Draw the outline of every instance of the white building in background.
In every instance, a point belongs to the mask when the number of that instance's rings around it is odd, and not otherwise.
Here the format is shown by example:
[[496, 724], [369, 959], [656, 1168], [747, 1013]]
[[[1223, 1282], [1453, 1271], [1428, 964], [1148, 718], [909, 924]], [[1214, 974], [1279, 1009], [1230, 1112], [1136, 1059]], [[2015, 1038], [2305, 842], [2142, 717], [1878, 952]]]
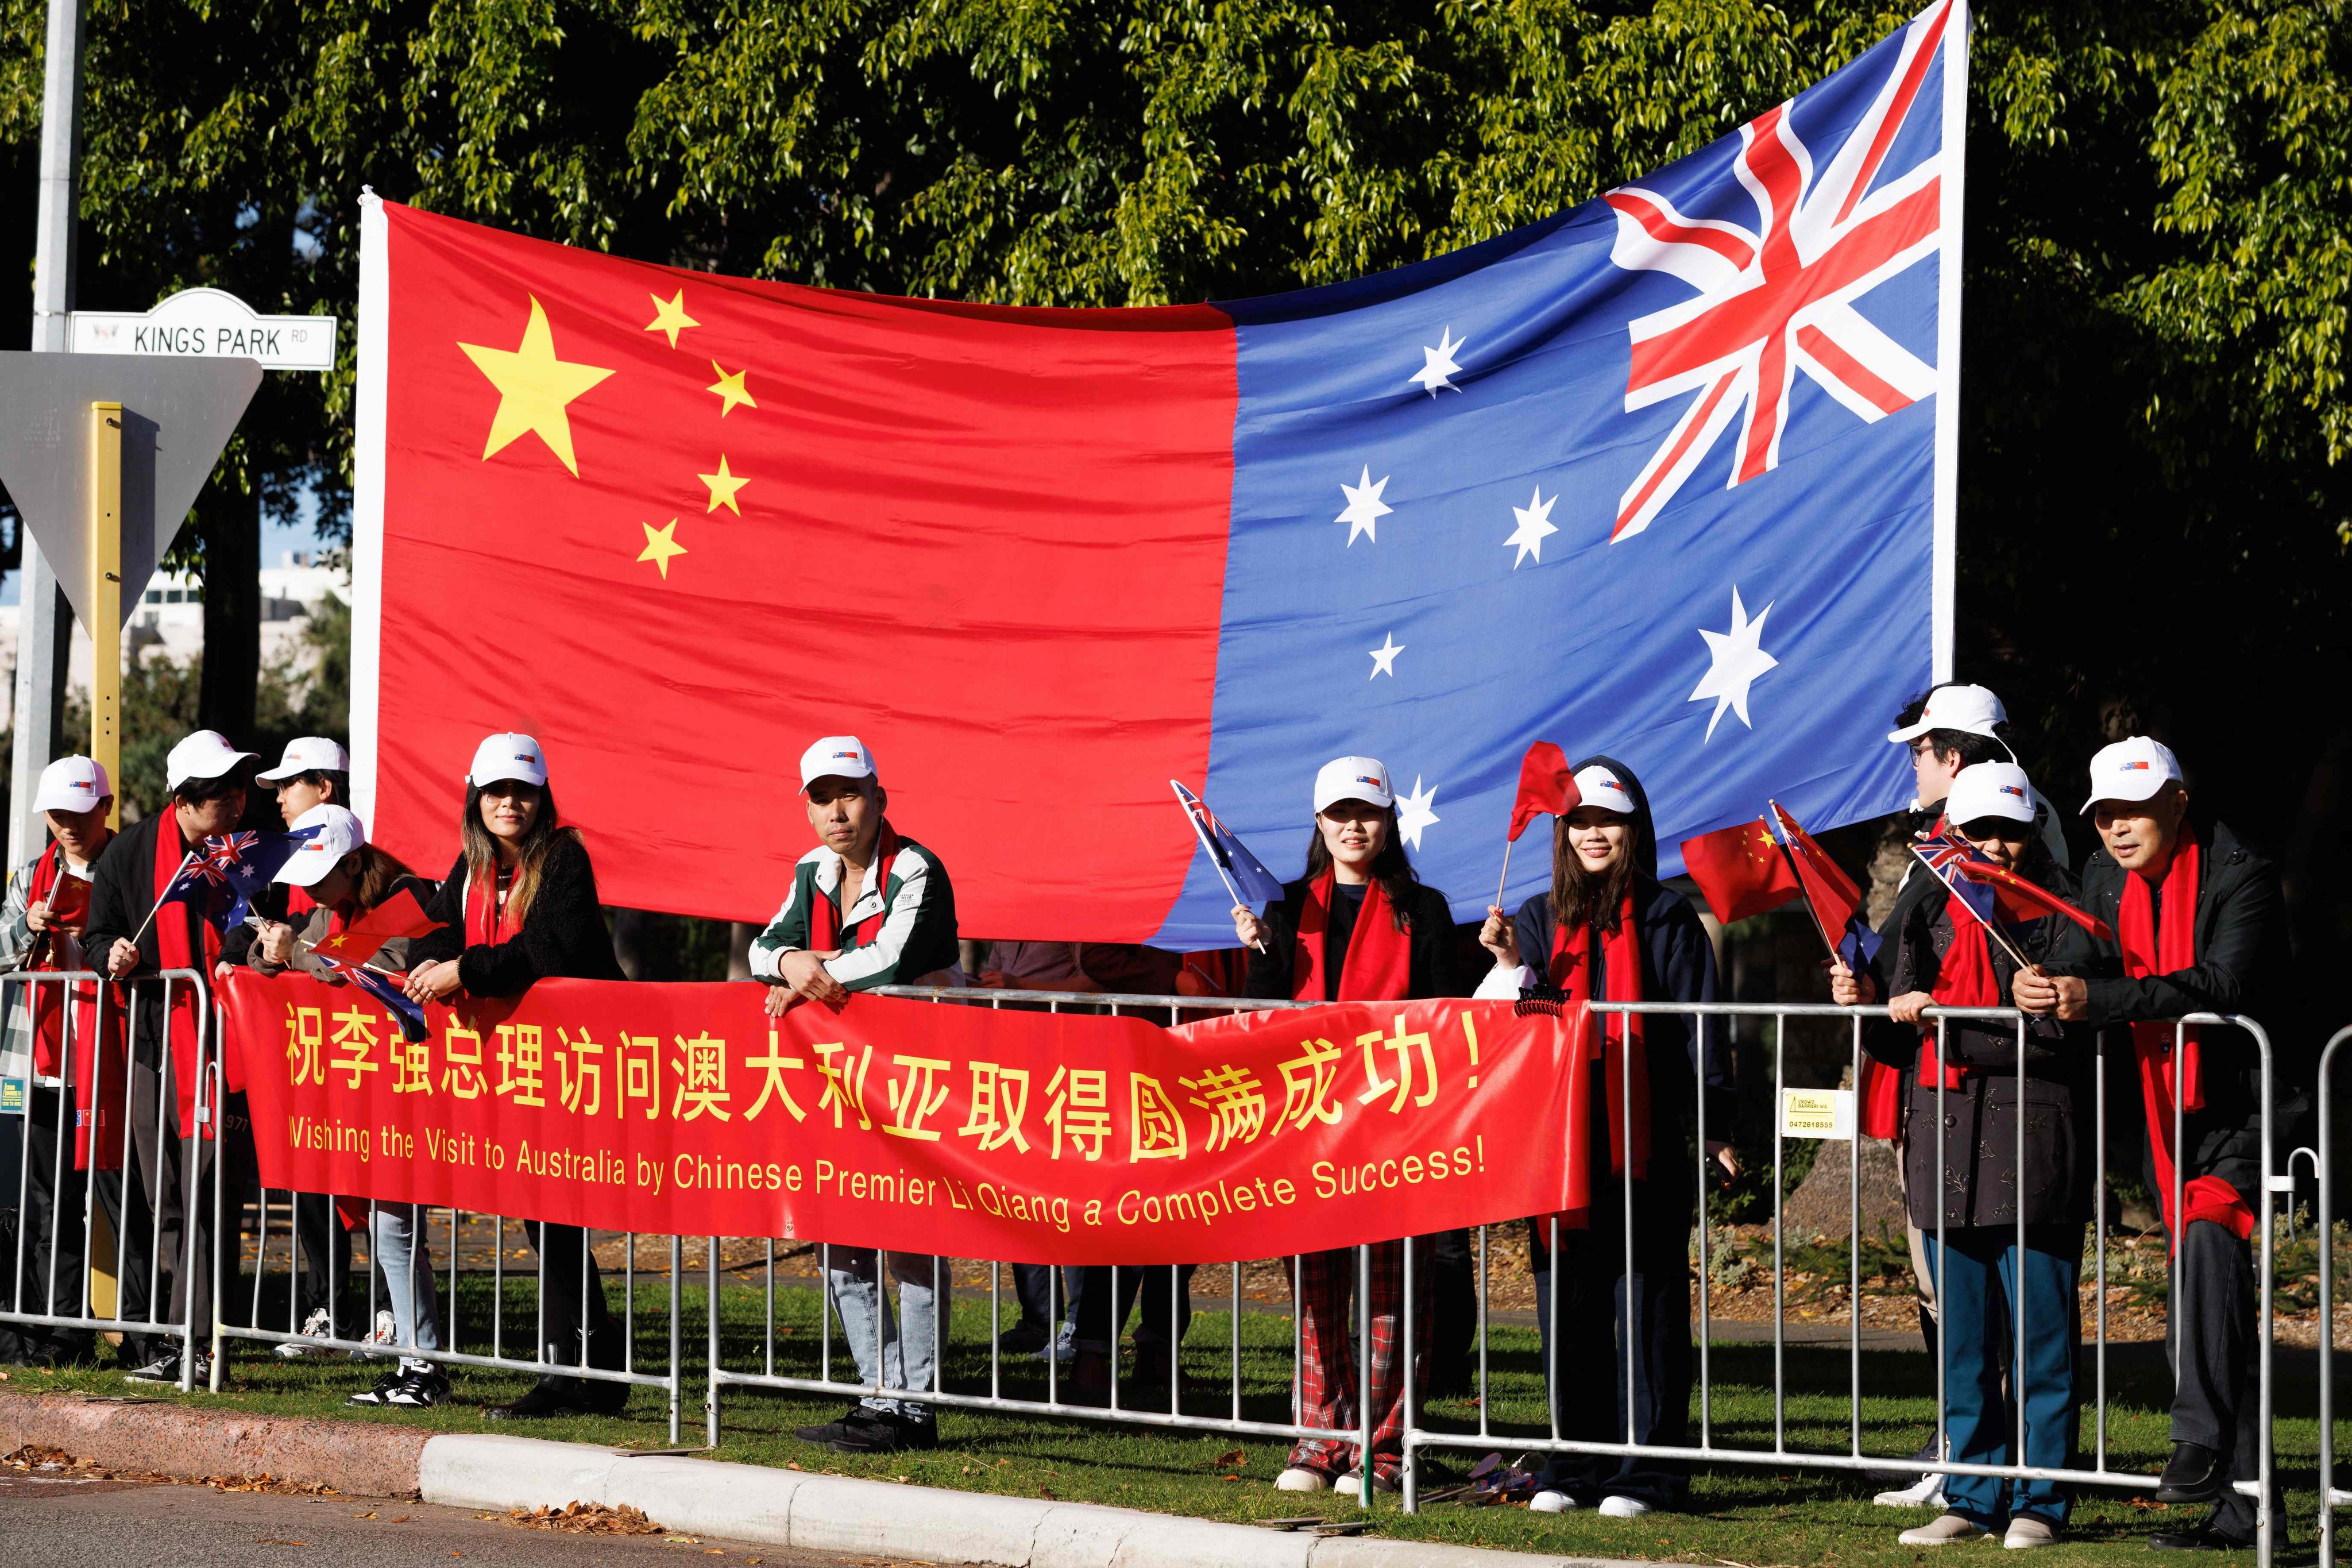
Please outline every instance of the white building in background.
[[[314, 657], [305, 639], [312, 609], [329, 597], [350, 603], [348, 569], [327, 566], [324, 553], [284, 552], [279, 565], [264, 567], [259, 574], [262, 620], [260, 655], [264, 667], [292, 658], [298, 668], [308, 668]], [[203, 588], [184, 575], [159, 573], [150, 580], [122, 634], [122, 658], [163, 658], [184, 663], [203, 649]], [[89, 637], [78, 620], [73, 629], [68, 689], [87, 700], [90, 688], [91, 657]], [[0, 605], [0, 680], [13, 680], [17, 647], [18, 607]]]

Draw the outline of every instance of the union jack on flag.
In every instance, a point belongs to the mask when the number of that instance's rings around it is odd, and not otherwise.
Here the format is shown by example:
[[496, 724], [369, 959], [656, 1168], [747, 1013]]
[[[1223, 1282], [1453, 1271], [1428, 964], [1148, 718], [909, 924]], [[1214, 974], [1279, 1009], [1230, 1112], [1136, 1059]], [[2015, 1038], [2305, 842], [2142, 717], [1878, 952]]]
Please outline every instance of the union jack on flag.
[[207, 837], [198, 849], [188, 852], [177, 875], [159, 902], [190, 902], [197, 904], [210, 922], [224, 930], [246, 919], [252, 897], [271, 880], [288, 858], [318, 831], [310, 827], [298, 832], [270, 833], [245, 830]]
[[1201, 844], [1214, 864], [1230, 878], [1232, 891], [1240, 900], [1255, 907], [1279, 900], [1283, 895], [1283, 885], [1203, 802], [1178, 781], [1171, 780], [1171, 787], [1184, 808]]

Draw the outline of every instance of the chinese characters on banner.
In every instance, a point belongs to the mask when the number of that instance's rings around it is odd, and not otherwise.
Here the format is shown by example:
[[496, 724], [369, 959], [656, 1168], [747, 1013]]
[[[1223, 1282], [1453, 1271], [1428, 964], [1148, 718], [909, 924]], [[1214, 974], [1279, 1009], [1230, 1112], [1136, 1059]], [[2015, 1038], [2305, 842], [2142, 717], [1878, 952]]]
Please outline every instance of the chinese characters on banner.
[[1170, 1029], [1147, 1022], [854, 996], [839, 1013], [807, 1005], [771, 1020], [761, 986], [542, 982], [520, 1000], [429, 1008], [430, 1038], [409, 1043], [382, 1008], [356, 990], [239, 971], [221, 987], [228, 1052], [241, 1055], [266, 1185], [646, 1232], [819, 1239], [914, 1252], [1041, 1262], [1148, 1264], [1277, 1256], [1557, 1211], [1566, 1205], [1566, 1102], [1575, 1015], [1517, 1016], [1513, 1005], [1448, 1000], [1238, 1015]]

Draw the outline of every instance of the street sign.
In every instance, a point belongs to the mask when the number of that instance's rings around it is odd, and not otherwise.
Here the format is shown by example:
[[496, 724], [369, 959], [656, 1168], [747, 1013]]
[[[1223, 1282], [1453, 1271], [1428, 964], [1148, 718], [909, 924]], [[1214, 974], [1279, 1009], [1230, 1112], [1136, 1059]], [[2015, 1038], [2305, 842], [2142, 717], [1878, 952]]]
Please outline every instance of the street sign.
[[339, 322], [333, 316], [257, 314], [234, 295], [211, 288], [195, 288], [174, 294], [145, 313], [73, 310], [69, 316], [68, 350], [76, 353], [154, 356], [163, 358], [251, 358], [268, 370], [323, 372], [333, 368]]
[[121, 404], [121, 488], [120, 616], [125, 623], [160, 558], [168, 549], [262, 378], [262, 367], [251, 359], [137, 359], [110, 355], [0, 351], [0, 478], [78, 615], [100, 647], [109, 645], [93, 624], [90, 527], [93, 468], [90, 404]]

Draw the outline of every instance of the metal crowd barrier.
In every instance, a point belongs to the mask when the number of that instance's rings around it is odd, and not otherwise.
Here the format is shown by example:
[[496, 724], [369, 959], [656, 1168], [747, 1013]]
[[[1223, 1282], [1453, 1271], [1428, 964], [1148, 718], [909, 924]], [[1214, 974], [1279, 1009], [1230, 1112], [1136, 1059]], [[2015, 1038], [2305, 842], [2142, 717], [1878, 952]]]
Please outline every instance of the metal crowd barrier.
[[2334, 1568], [2336, 1559], [2335, 1509], [2352, 1504], [2352, 1492], [2336, 1485], [2335, 1458], [2333, 1360], [2335, 1348], [2333, 1268], [2335, 1259], [2333, 1172], [2334, 1122], [2330, 1077], [2339, 1051], [2352, 1040], [2352, 1025], [2331, 1036], [2320, 1058], [2315, 1090], [2318, 1107], [2318, 1558], [2322, 1568]]
[[[191, 1128], [177, 1126], [178, 1068], [169, 1026], [173, 1002], [193, 987], [199, 1021], [213, 1018], [204, 975], [177, 968], [141, 979], [141, 989], [161, 988], [165, 1025], [156, 1041], [142, 1036], [140, 1006], [120, 1007], [113, 986], [94, 971], [12, 973], [0, 984], [0, 1021], [25, 1026], [22, 1060], [12, 1050], [0, 1088], [0, 1113], [16, 1120], [16, 1170], [0, 1175], [14, 1196], [14, 1235], [5, 1266], [10, 1288], [0, 1324], [180, 1342], [180, 1388], [192, 1388], [198, 1345], [190, 1313], [169, 1316], [171, 1286], [192, 1286], [204, 1227], [202, 1204], [190, 1201], [190, 1173], [200, 1173], [206, 1142], [216, 1171], [221, 1142], [200, 1136], [215, 1120], [206, 1068], [215, 1039], [209, 1022], [201, 1023]], [[32, 1054], [33, 1018], [53, 1006], [58, 1010], [59, 1072], [41, 1076]], [[176, 1226], [183, 1242], [167, 1258], [163, 1238]], [[145, 1313], [131, 1317], [124, 1310], [143, 1294]], [[43, 1131], [49, 1145], [46, 1160], [36, 1157]], [[77, 1161], [76, 1145], [87, 1132], [87, 1156]], [[184, 1288], [180, 1292], [192, 1308], [196, 1291]], [[77, 988], [92, 993], [86, 1004], [73, 996]], [[100, 1300], [111, 1289], [112, 1310]]]

